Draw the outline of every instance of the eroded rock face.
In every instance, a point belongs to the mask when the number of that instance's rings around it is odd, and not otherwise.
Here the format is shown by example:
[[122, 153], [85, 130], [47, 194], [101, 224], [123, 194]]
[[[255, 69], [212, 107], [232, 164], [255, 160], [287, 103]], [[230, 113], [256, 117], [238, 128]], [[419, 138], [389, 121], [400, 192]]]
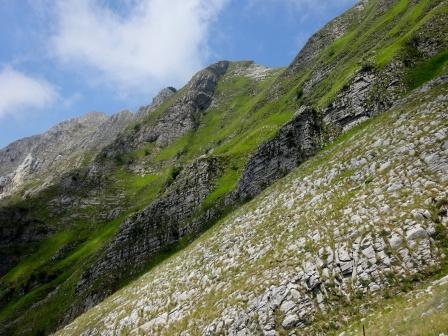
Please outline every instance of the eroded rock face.
[[368, 67], [357, 73], [337, 96], [329, 106], [322, 111], [323, 123], [330, 131], [330, 140], [341, 133], [364, 121], [373, 116], [383, 112], [390, 108], [406, 90], [405, 82], [403, 82], [404, 64], [400, 62], [394, 62], [384, 71], [378, 71]]
[[[355, 295], [362, 295], [379, 291], [389, 286], [384, 277], [394, 277], [397, 273], [403, 275], [409, 272], [414, 274], [428, 266], [435, 265], [434, 256], [437, 250], [432, 246], [433, 242], [430, 237], [431, 226], [425, 228], [414, 222], [409, 222], [404, 230], [399, 230], [401, 235], [405, 236], [405, 243], [388, 250], [391, 242], [377, 233], [358, 236], [354, 239], [338, 239], [335, 248], [322, 248], [318, 254], [305, 260], [296, 274], [291, 274], [289, 279], [279, 285], [270, 287], [263, 294], [250, 299], [247, 310], [229, 308], [224, 313], [224, 317], [216, 321], [204, 329], [203, 335], [216, 335], [220, 325], [224, 325], [224, 320], [233, 320], [226, 330], [229, 335], [250, 335], [261, 329], [264, 335], [277, 335], [278, 329], [289, 330], [300, 330], [313, 323], [316, 314], [328, 312], [334, 304], [331, 299], [333, 295], [344, 297], [348, 300]], [[313, 242], [318, 243], [318, 239]]]
[[226, 71], [230, 62], [223, 61], [215, 64], [196, 74], [187, 86], [186, 93], [182, 97], [169, 108], [157, 125], [152, 131], [152, 137], [157, 137], [156, 142], [158, 146], [163, 147], [169, 144], [174, 139], [197, 127], [201, 111], [205, 111], [211, 103], [216, 86], [219, 79]]
[[[86, 272], [78, 285], [78, 293], [84, 293], [93, 283], [103, 281], [108, 285], [101, 288], [100, 292], [91, 294], [84, 300], [83, 307], [74, 306], [68, 315], [67, 320], [71, 319], [87, 308], [92, 304], [100, 301], [112, 291], [121, 279], [121, 275], [129, 275], [135, 272], [156, 254], [169, 245], [176, 242], [182, 237], [191, 233], [196, 234], [202, 231], [209, 221], [191, 220], [193, 215], [205, 198], [213, 189], [215, 180], [220, 174], [219, 160], [213, 158], [197, 159], [193, 164], [183, 167], [179, 174], [163, 195], [144, 210], [126, 220], [122, 225], [118, 234], [106, 249], [101, 258]], [[229, 63], [224, 61], [215, 64], [196, 74], [184, 90], [185, 91], [163, 114], [155, 124], [144, 125], [131, 135], [120, 137], [110, 146], [106, 150], [107, 155], [114, 156], [123, 151], [127, 151], [138, 144], [149, 142], [155, 142], [157, 146], [164, 147], [182, 135], [198, 126], [198, 122], [200, 115], [212, 102], [214, 92], [218, 80], [227, 70]], [[174, 94], [172, 89], [167, 90], [171, 92], [160, 93], [160, 103]]]
[[149, 116], [153, 111], [159, 107], [177, 92], [177, 90], [173, 87], [167, 87], [163, 89], [153, 98], [153, 99], [152, 103], [150, 105], [142, 107], [139, 110], [136, 114], [136, 121], [141, 120]]
[[164, 102], [174, 94], [178, 91], [174, 88], [172, 87], [168, 87], [163, 89], [153, 98], [153, 100], [151, 106], [151, 108], [156, 108], [163, 104]]
[[321, 147], [321, 123], [316, 111], [309, 107], [301, 107], [292, 121], [288, 123], [279, 130], [278, 135], [271, 140], [261, 145], [257, 150], [254, 156], [250, 159], [242, 176], [239, 182], [235, 193], [239, 199], [243, 200], [251, 198], [255, 196], [276, 180], [284, 176], [314, 154]]
[[56, 180], [56, 178], [82, 165], [86, 154], [91, 156], [110, 143], [129, 123], [133, 117], [132, 113], [124, 111], [109, 117], [102, 113], [88, 113], [81, 117], [72, 119], [59, 124], [42, 134], [16, 141], [0, 151], [0, 199], [16, 191], [27, 182], [37, 179], [41, 181], [36, 189], [27, 191], [28, 193], [40, 191]]
[[198, 160], [182, 169], [168, 188], [166, 192], [144, 210], [127, 219], [121, 226], [119, 231], [113, 240], [107, 247], [99, 260], [84, 273], [77, 287], [77, 291], [82, 295], [96, 281], [107, 285], [100, 288], [99, 292], [89, 293], [89, 298], [85, 300], [86, 307], [74, 307], [71, 315], [78, 315], [79, 311], [89, 307], [93, 303], [97, 303], [110, 293], [122, 278], [140, 270], [152, 257], [166, 247], [176, 242], [181, 238], [191, 233], [197, 233], [203, 228], [191, 226], [187, 220], [191, 219], [198, 207], [212, 190], [215, 180], [221, 172], [218, 159], [203, 158]]
[[31, 243], [39, 242], [48, 237], [53, 231], [44, 223], [29, 216], [27, 209], [17, 208], [4, 208], [0, 208], [0, 277], [8, 272], [8, 270], [15, 265], [29, 247]]
[[[92, 286], [95, 281], [103, 281], [108, 282], [108, 278], [114, 283], [120, 280], [120, 274], [129, 274], [137, 270], [153, 256], [167, 246], [178, 241], [182, 237], [190, 233], [195, 235], [203, 231], [205, 227], [220, 217], [224, 204], [220, 203], [197, 218], [192, 217], [205, 198], [214, 189], [214, 181], [220, 174], [219, 162], [216, 158], [208, 159], [203, 158], [184, 168], [165, 194], [143, 211], [125, 221], [116, 237], [106, 250], [103, 257], [85, 273], [77, 288], [80, 293]], [[314, 110], [308, 107], [304, 107], [298, 111], [293, 121], [281, 128], [278, 136], [260, 147], [250, 161], [235, 192], [225, 199], [225, 206], [230, 207], [237, 206], [241, 201], [255, 196], [265, 188], [279, 178], [285, 175], [316, 152], [320, 145], [320, 128], [318, 116]], [[70, 316], [77, 315], [81, 311], [102, 300], [109, 293], [103, 290], [85, 300], [86, 307], [73, 307], [73, 312]], [[106, 287], [114, 288], [110, 284]]]
[[[126, 134], [118, 138], [105, 150], [105, 154], [109, 157], [115, 157], [120, 154], [128, 152], [144, 144], [153, 143], [158, 147], [165, 147], [183, 135], [197, 127], [200, 116], [211, 104], [218, 80], [228, 70], [229, 62], [225, 61], [221, 61], [206, 68], [195, 75], [175, 100], [159, 118], [153, 122], [140, 124], [135, 127], [134, 132]], [[146, 114], [149, 116], [154, 109], [152, 105]], [[162, 92], [160, 98], [167, 99], [167, 94]], [[167, 89], [173, 93], [168, 94], [170, 96], [174, 93], [171, 89]]]

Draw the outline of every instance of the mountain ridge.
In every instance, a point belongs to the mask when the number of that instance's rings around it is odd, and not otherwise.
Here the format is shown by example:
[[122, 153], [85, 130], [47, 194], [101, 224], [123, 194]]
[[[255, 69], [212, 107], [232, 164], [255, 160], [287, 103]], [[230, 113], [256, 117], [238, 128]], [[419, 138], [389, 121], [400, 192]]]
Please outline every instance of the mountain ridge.
[[[442, 102], [445, 85], [446, 63], [448, 5], [446, 1], [371, 0], [361, 2], [316, 33], [286, 69], [268, 69], [250, 62], [219, 62], [199, 72], [184, 88], [162, 90], [161, 101], [157, 99], [118, 126], [115, 135], [105, 139], [92, 155], [78, 154], [84, 161], [78, 164], [68, 163], [56, 178], [50, 174], [48, 182], [35, 188], [24, 185], [26, 200], [16, 193], [2, 199], [0, 245], [4, 272], [0, 284], [0, 330], [1, 334], [19, 334], [48, 333], [71, 322], [76, 317], [176, 252], [191, 244], [205, 231], [231, 214], [271, 185], [307, 162], [324, 148], [345, 140], [376, 117], [400, 108], [396, 105], [416, 87], [423, 87], [413, 95]], [[275, 320], [274, 325], [280, 333], [292, 326], [298, 327], [290, 315], [289, 322], [282, 326]], [[431, 107], [434, 124], [443, 114]], [[444, 160], [442, 150], [438, 157], [429, 160]], [[423, 85], [437, 77], [442, 78], [425, 86]], [[275, 334], [272, 330], [264, 327], [267, 334]]]
[[[421, 278], [446, 273], [446, 196], [448, 158], [446, 114], [448, 76], [429, 84], [397, 103], [392, 110], [353, 130], [350, 135], [323, 151], [286, 177], [264, 191], [256, 198], [225, 218], [195, 242], [79, 318], [57, 334], [64, 335], [114, 333], [171, 335], [180, 334], [219, 335], [225, 333], [233, 335], [280, 335], [294, 332], [317, 335], [338, 334], [338, 330], [348, 326], [344, 322], [361, 307], [368, 309], [380, 295], [390, 296]], [[431, 122], [430, 134], [423, 130], [426, 122]], [[446, 312], [443, 306], [433, 311]], [[445, 330], [442, 322], [437, 331]], [[418, 193], [407, 192], [417, 187]]]

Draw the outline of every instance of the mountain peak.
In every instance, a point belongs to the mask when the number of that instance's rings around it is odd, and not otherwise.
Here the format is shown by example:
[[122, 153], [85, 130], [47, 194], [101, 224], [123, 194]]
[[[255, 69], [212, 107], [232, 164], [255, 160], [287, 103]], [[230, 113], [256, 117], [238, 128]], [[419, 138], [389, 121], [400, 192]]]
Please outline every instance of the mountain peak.
[[173, 87], [169, 86], [161, 90], [153, 99], [151, 106], [153, 108], [157, 107], [163, 104], [166, 100], [167, 99], [177, 92], [177, 90]]

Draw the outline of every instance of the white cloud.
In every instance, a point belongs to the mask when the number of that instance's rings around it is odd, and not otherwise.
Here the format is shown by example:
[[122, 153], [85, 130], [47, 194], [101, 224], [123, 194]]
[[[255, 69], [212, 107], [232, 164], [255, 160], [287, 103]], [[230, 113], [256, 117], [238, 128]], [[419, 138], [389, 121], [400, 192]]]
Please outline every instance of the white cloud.
[[147, 92], [149, 87], [155, 88], [170, 83], [178, 84], [186, 80], [206, 62], [208, 54], [207, 43], [209, 26], [217, 16], [227, 0], [128, 0], [122, 3], [121, 11], [108, 7], [104, 1], [94, 0], [59, 0], [54, 7], [56, 17], [55, 30], [50, 42], [56, 57], [66, 65], [75, 66], [90, 71], [87, 77], [92, 81], [100, 80], [127, 91], [138, 90]]
[[15, 70], [9, 66], [5, 66], [0, 72], [0, 118], [25, 113], [31, 110], [46, 108], [57, 100], [58, 96], [57, 92], [53, 86], [45, 80], [29, 76], [21, 72]]

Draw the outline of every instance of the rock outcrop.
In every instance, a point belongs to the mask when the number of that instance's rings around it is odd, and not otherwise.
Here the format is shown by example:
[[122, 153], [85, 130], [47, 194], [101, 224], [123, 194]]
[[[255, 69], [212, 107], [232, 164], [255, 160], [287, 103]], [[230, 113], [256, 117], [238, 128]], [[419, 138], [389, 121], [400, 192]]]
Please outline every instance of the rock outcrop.
[[[153, 143], [158, 147], [165, 147], [180, 137], [198, 126], [198, 121], [203, 113], [209, 106], [212, 102], [214, 92], [219, 78], [224, 75], [229, 65], [228, 61], [222, 61], [208, 67], [197, 73], [175, 98], [172, 104], [163, 112], [161, 116], [149, 122], [136, 124], [131, 132], [126, 133], [119, 137], [105, 150], [106, 156], [111, 157], [116, 157], [121, 154], [131, 151], [138, 148], [144, 144]], [[163, 101], [172, 95], [165, 90], [156, 102], [157, 108], [157, 101]], [[145, 113], [150, 119], [154, 108], [151, 106], [150, 111]], [[173, 90], [167, 89], [173, 93]]]
[[318, 55], [333, 42], [345, 34], [350, 27], [358, 22], [363, 18], [365, 7], [368, 1], [364, 0], [359, 2], [356, 6], [347, 12], [333, 20], [313, 35], [307, 42], [301, 51], [296, 56], [287, 69], [285, 75], [290, 75], [303, 70], [310, 66]]
[[153, 98], [153, 99], [151, 104], [147, 106], [141, 107], [136, 114], [136, 120], [140, 120], [148, 117], [150, 113], [159, 107], [177, 92], [176, 88], [171, 87], [167, 87], [163, 89]]
[[279, 130], [277, 135], [271, 140], [261, 145], [250, 159], [244, 171], [236, 189], [235, 194], [238, 199], [244, 200], [252, 198], [258, 194], [273, 182], [286, 175], [315, 153], [321, 147], [322, 131], [322, 127], [320, 118], [315, 110], [309, 107], [304, 106], [299, 109], [291, 122], [288, 123]]
[[[172, 173], [170, 185], [161, 196], [144, 210], [130, 217], [121, 225], [120, 230], [104, 251], [102, 256], [83, 275], [75, 290], [82, 296], [91, 289], [95, 283], [101, 283], [100, 292], [88, 293], [89, 298], [84, 302], [97, 303], [112, 292], [121, 281], [130, 276], [133, 272], [137, 273], [159, 252], [189, 234], [197, 234], [200, 229], [189, 225], [189, 221], [212, 189], [215, 181], [221, 172], [218, 160], [204, 158], [196, 161], [179, 171]], [[70, 314], [75, 316], [89, 307], [73, 307], [74, 313]], [[109, 292], [104, 290], [109, 287]]]
[[27, 209], [14, 207], [12, 208], [5, 207], [7, 208], [0, 208], [0, 277], [7, 273], [31, 247], [33, 243], [39, 242], [48, 237], [53, 231], [44, 223], [39, 220], [29, 216]]

